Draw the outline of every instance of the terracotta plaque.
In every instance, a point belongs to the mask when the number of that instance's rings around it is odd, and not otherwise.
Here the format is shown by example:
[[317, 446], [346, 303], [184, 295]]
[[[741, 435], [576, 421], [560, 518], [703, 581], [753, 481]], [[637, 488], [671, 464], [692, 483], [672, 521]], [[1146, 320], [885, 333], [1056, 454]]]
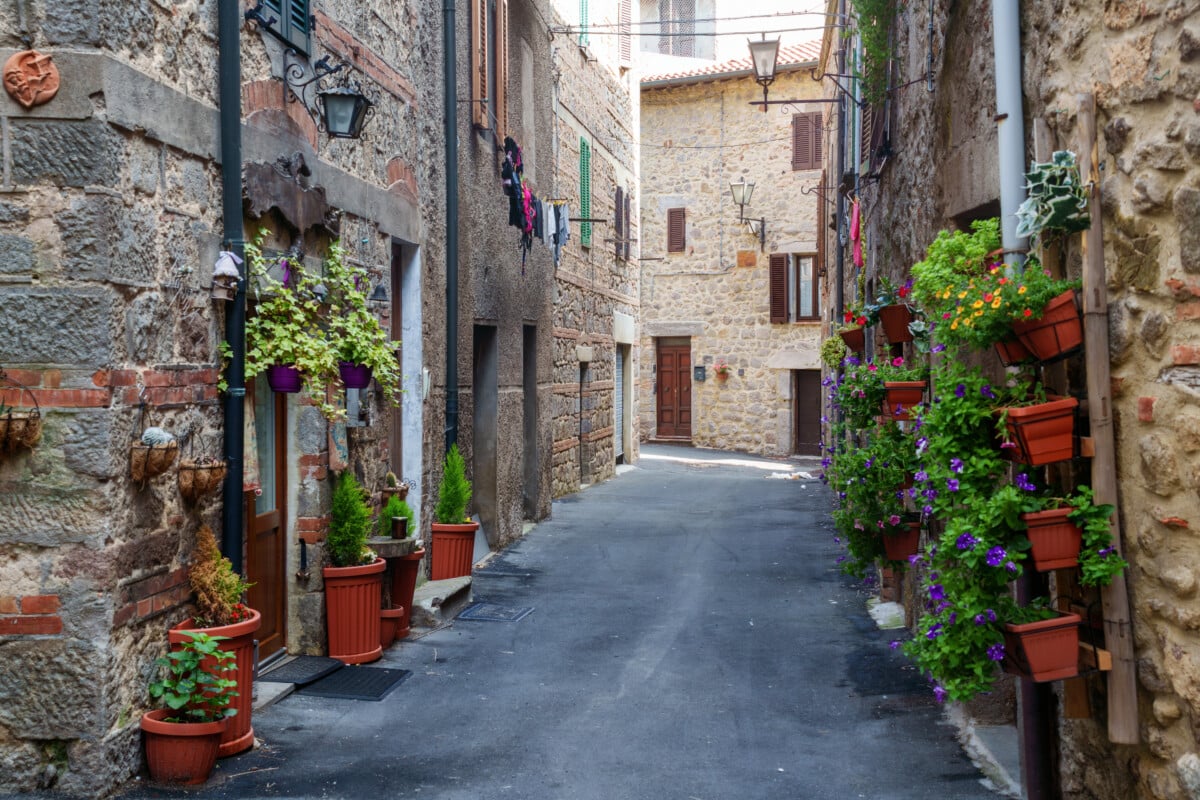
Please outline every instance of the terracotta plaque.
[[737, 253], [737, 267], [755, 267], [757, 264], [757, 251], [751, 250], [739, 250]]
[[5, 62], [3, 69], [4, 88], [11, 97], [26, 109], [46, 103], [56, 95], [60, 85], [60, 75], [49, 54], [43, 54], [33, 49], [16, 53]]

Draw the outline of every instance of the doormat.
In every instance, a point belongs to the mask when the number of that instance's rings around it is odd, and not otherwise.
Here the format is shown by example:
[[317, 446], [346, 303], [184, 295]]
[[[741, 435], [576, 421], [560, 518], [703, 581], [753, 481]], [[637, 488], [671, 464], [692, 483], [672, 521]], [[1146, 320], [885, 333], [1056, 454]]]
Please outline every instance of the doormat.
[[299, 687], [312, 683], [323, 678], [345, 666], [341, 661], [332, 658], [302, 655], [273, 668], [257, 677], [258, 681], [288, 683], [295, 684]]
[[350, 666], [333, 673], [319, 681], [299, 689], [301, 694], [332, 698], [362, 700], [380, 701], [411, 674], [411, 670]]
[[522, 607], [512, 608], [484, 602], [480, 602], [470, 606], [458, 614], [457, 619], [464, 620], [510, 622], [518, 621], [533, 611], [535, 607]]

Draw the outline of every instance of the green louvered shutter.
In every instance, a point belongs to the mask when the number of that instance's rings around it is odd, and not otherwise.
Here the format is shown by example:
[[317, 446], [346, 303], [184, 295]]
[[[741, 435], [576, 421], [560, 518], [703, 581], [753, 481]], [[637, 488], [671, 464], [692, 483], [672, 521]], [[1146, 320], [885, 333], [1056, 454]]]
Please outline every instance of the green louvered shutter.
[[580, 0], [580, 9], [579, 42], [579, 46], [587, 46], [589, 42], [588, 27], [589, 29], [588, 0]]
[[[580, 143], [580, 207], [581, 217], [586, 220], [591, 218], [591, 186], [590, 145], [586, 139], [581, 138]], [[592, 226], [591, 222], [583, 221], [580, 230], [581, 246], [590, 247], [592, 243]]]
[[269, 30], [300, 52], [308, 55], [310, 51], [311, 17], [310, 0], [265, 0], [263, 15], [272, 21]]

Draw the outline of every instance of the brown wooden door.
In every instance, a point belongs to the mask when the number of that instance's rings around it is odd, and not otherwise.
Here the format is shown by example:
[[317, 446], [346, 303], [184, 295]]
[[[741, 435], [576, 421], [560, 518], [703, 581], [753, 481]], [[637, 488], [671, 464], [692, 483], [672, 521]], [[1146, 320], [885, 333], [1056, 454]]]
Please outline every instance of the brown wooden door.
[[657, 369], [657, 433], [659, 437], [691, 439], [691, 379], [690, 344], [660, 344], [658, 348]]
[[793, 374], [794, 438], [794, 452], [798, 455], [820, 455], [821, 427], [820, 417], [821, 401], [821, 373], [817, 370], [794, 370]]
[[272, 393], [260, 378], [252, 388], [255, 406], [255, 432], [258, 451], [261, 494], [246, 493], [247, 580], [253, 584], [247, 592], [248, 604], [262, 614], [261, 626], [258, 632], [260, 662], [281, 651], [286, 645], [286, 594], [287, 582], [285, 578], [286, 551], [286, 395]]

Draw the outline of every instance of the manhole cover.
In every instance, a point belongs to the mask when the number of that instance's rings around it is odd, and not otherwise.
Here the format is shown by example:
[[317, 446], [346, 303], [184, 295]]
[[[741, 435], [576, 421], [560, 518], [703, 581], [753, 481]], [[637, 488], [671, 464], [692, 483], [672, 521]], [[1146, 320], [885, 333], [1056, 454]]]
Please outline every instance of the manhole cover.
[[523, 618], [533, 611], [534, 607], [507, 607], [490, 603], [476, 603], [461, 611], [457, 618], [464, 620], [514, 622]]

